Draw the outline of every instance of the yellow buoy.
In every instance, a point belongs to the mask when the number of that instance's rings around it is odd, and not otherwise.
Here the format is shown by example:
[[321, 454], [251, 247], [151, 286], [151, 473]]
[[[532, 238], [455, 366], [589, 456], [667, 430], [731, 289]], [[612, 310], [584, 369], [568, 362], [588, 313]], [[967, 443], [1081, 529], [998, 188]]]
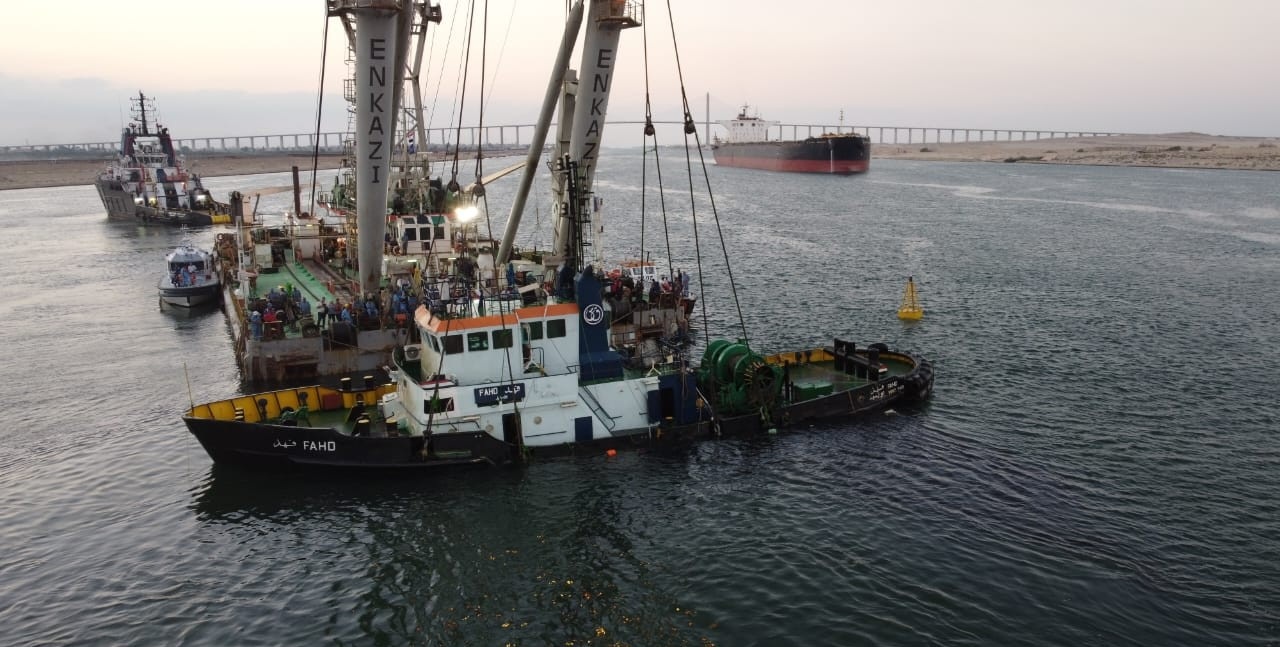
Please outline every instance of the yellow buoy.
[[919, 303], [914, 285], [913, 278], [909, 277], [904, 292], [901, 305], [898, 311], [898, 318], [904, 320], [918, 320], [922, 318], [924, 313], [922, 308]]

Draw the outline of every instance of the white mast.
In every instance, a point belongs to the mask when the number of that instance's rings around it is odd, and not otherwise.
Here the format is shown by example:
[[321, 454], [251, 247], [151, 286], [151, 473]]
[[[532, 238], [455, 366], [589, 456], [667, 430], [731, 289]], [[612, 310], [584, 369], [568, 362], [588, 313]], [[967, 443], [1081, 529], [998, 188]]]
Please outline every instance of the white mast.
[[404, 44], [401, 37], [406, 31], [401, 18], [412, 15], [405, 10], [412, 5], [412, 0], [329, 0], [329, 15], [347, 14], [355, 17], [353, 44], [356, 58], [355, 80], [356, 108], [356, 210], [357, 214], [359, 283], [363, 294], [376, 294], [381, 284], [381, 269], [384, 247], [390, 167], [400, 87], [403, 79]]
[[[571, 130], [569, 156], [578, 166], [578, 200], [584, 200], [591, 193], [617, 58], [618, 45], [621, 29], [639, 26], [634, 3], [624, 0], [590, 0], [580, 68], [581, 72]], [[556, 228], [554, 249], [556, 254], [569, 257], [572, 242], [569, 238], [570, 224], [565, 210], [561, 208]], [[582, 203], [575, 211], [580, 214], [590, 207]]]

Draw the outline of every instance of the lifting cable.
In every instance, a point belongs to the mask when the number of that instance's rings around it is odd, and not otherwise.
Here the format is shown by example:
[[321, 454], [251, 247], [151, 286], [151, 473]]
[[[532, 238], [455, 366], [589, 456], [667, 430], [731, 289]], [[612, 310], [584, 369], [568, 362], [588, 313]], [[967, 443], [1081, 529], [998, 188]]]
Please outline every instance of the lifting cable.
[[452, 160], [451, 179], [447, 186], [448, 190], [455, 193], [459, 191], [460, 187], [457, 180], [459, 170], [462, 122], [465, 111], [465, 103], [471, 46], [473, 38], [474, 26], [475, 0], [470, 1], [470, 15], [468, 19], [465, 52], [461, 65], [462, 73], [459, 81], [461, 85], [461, 95], [457, 103], [457, 116], [454, 147], [454, 155]]
[[[429, 438], [434, 432], [434, 418], [441, 403], [439, 396], [441, 382], [444, 378], [443, 367], [446, 354], [445, 342], [451, 329], [452, 317], [445, 320], [444, 333], [438, 337], [439, 346], [438, 351], [440, 356], [435, 373], [431, 377], [434, 384], [431, 399], [424, 401], [430, 404], [424, 431], [423, 458], [426, 459], [429, 448]], [[423, 362], [419, 361], [419, 369], [423, 368]], [[432, 350], [437, 350], [433, 344]], [[429, 332], [429, 336], [436, 337]], [[422, 343], [426, 346], [426, 339]], [[419, 377], [428, 377], [424, 375]]]
[[[667, 5], [674, 52], [684, 113], [684, 122], [686, 166], [689, 176], [690, 193], [695, 246], [700, 250], [696, 213], [696, 204], [693, 199], [693, 189], [692, 166], [689, 154], [689, 136], [693, 135], [706, 184], [708, 197], [722, 252], [733, 298], [742, 332], [743, 342], [750, 346], [740, 301], [738, 297], [727, 250], [714, 199], [699, 136], [690, 111], [680, 60], [670, 0], [667, 0]], [[699, 300], [702, 305], [703, 322], [704, 330], [709, 330], [706, 309], [705, 288], [706, 280], [699, 280]], [[699, 252], [697, 256], [699, 278], [703, 276], [702, 260]]]
[[[647, 20], [642, 25], [642, 36], [644, 56], [645, 96], [645, 118], [644, 135], [653, 138], [653, 149], [657, 179], [659, 203], [662, 220], [668, 266], [666, 275], [670, 276], [674, 274], [672, 266], [673, 261], [669, 233], [669, 226], [665, 204], [665, 196], [661, 170], [658, 144], [652, 116], [647, 39]], [[640, 269], [642, 280], [644, 275], [644, 261], [646, 260], [644, 252], [645, 239], [647, 180], [647, 166], [648, 144], [642, 141], [642, 172]], [[643, 285], [639, 289], [645, 289]]]
[[[511, 28], [514, 23], [516, 5], [513, 1], [512, 6], [511, 13], [508, 17], [507, 24], [507, 28], [504, 34], [501, 46], [498, 53], [495, 65], [495, 81], [505, 55], [505, 49], [508, 43]], [[492, 92], [496, 86], [496, 82], [495, 85], [489, 88], [486, 96], [490, 101], [492, 98]], [[488, 5], [486, 0], [486, 14]]]
[[[428, 120], [427, 126], [424, 130], [425, 139], [422, 143], [423, 149], [427, 154], [428, 163], [427, 176], [430, 177], [429, 131], [437, 113], [440, 90], [442, 83], [436, 83], [430, 110], [431, 116]], [[450, 26], [447, 32], [448, 36], [445, 41], [444, 51], [440, 55], [440, 63], [437, 78], [444, 79], [444, 69], [448, 58], [447, 54], [450, 50], [454, 28], [457, 20], [458, 12], [451, 12]], [[430, 58], [428, 58], [427, 65], [428, 71], [430, 68]], [[447, 140], [445, 144], [447, 154]], [[432, 54], [434, 56], [434, 46]]]
[[312, 154], [311, 190], [309, 208], [314, 208], [317, 182], [318, 163], [320, 140], [321, 120], [323, 104], [325, 72], [326, 68], [328, 34], [330, 19], [326, 6], [324, 25], [319, 79], [314, 137], [314, 144]]

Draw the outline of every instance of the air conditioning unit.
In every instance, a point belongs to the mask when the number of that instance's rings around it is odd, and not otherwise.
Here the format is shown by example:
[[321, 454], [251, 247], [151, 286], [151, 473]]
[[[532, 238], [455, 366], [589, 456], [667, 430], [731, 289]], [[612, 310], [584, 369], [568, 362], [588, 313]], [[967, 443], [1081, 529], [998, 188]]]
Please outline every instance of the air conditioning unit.
[[421, 358], [422, 348], [420, 344], [413, 344], [404, 346], [405, 357], [409, 361], [417, 361]]

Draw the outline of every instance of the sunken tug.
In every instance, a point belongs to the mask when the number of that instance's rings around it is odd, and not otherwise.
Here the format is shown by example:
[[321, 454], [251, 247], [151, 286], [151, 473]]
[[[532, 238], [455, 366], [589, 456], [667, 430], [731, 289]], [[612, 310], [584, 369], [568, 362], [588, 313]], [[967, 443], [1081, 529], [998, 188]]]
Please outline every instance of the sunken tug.
[[[933, 371], [923, 359], [877, 346], [858, 348], [837, 339], [833, 347], [762, 357], [743, 343], [711, 341], [699, 369], [687, 345], [656, 342], [620, 347], [609, 332], [619, 301], [606, 297], [605, 272], [589, 263], [584, 233], [591, 230], [592, 187], [620, 32], [639, 23], [633, 2], [591, 0], [573, 5], [502, 243], [495, 258], [498, 267], [507, 266], [525, 197], [558, 102], [565, 136], [558, 138], [552, 182], [558, 216], [553, 249], [542, 261], [543, 290], [528, 292], [509, 284], [511, 299], [459, 299], [443, 312], [420, 305], [384, 374], [355, 375], [330, 384], [275, 390], [191, 406], [183, 421], [216, 463], [246, 466], [360, 468], [386, 472], [521, 463], [535, 457], [601, 449], [608, 450], [736, 432], [748, 433], [815, 418], [856, 415], [929, 396]], [[391, 0], [329, 0], [330, 12], [355, 21], [357, 69], [390, 68], [358, 79], [356, 93], [383, 92], [372, 79], [399, 68], [407, 45], [396, 41], [400, 34], [421, 34], [396, 22], [439, 13], [438, 8]], [[376, 183], [377, 169], [357, 168], [361, 240], [382, 241], [387, 185]], [[393, 101], [360, 104], [360, 123], [392, 124]], [[376, 287], [379, 249], [360, 247], [362, 283]], [[583, 23], [582, 83], [570, 83], [567, 62]], [[394, 139], [380, 129], [361, 127], [356, 138], [369, 137]]]
[[746, 344], [717, 340], [707, 345], [698, 374], [699, 389], [708, 396], [709, 406], [715, 413], [711, 431], [715, 435], [765, 431], [817, 419], [858, 415], [885, 409], [891, 404], [922, 402], [931, 394], [933, 383], [932, 364], [917, 355], [889, 350], [884, 344], [877, 343], [865, 348], [857, 348], [853, 342], [836, 339], [832, 346], [765, 356], [757, 355]]

